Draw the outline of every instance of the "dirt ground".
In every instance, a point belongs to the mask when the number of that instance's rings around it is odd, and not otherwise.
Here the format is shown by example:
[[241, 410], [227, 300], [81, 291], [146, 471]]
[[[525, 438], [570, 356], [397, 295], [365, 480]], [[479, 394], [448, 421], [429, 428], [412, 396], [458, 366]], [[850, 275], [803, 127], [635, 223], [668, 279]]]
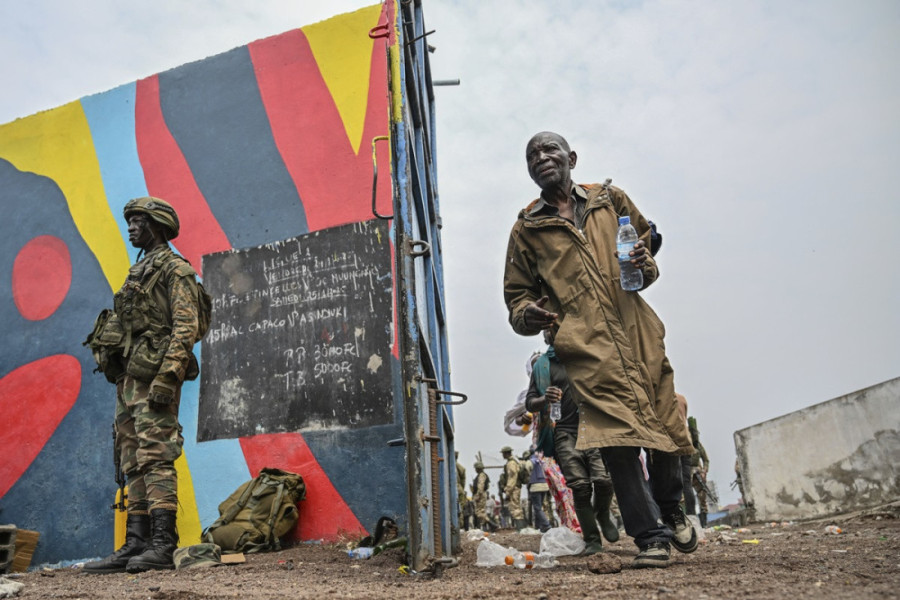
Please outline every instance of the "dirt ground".
[[[19, 598], [192, 600], [230, 598], [258, 599], [313, 598], [481, 599], [644, 598], [656, 599], [757, 598], [789, 599], [806, 598], [900, 598], [900, 521], [896, 507], [879, 513], [789, 524], [751, 524], [745, 529], [705, 530], [706, 539], [693, 555], [675, 553], [668, 569], [630, 569], [629, 564], [637, 551], [629, 537], [609, 545], [602, 564], [623, 564], [620, 572], [600, 574], [591, 571], [601, 560], [581, 557], [560, 557], [557, 568], [524, 570], [507, 567], [475, 567], [477, 542], [463, 539], [460, 564], [439, 573], [403, 573], [404, 551], [395, 548], [367, 560], [348, 558], [345, 547], [335, 544], [300, 544], [276, 553], [248, 555], [245, 564], [190, 570], [97, 576], [84, 574], [77, 568], [31, 571], [12, 580], [25, 584]], [[541, 536], [501, 530], [489, 536], [494, 542], [522, 550], [538, 551]], [[826, 533], [829, 523], [843, 528], [840, 534]]]

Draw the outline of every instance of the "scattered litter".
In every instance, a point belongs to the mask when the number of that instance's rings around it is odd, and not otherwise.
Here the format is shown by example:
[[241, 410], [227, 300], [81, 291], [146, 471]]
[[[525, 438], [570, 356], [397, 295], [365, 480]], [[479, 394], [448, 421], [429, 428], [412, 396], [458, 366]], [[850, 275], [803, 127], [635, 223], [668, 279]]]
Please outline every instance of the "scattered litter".
[[537, 529], [531, 527], [528, 527], [518, 530], [519, 535], [541, 535], [541, 532]]
[[738, 533], [743, 534], [747, 534], [752, 533], [751, 529], [747, 528], [740, 528], [735, 531]]
[[848, 550], [844, 549], [833, 549], [832, 552], [837, 553], [839, 553], [843, 554], [848, 553]]
[[746, 539], [741, 541], [744, 544], [750, 544], [757, 545], [761, 542], [760, 541], [759, 539]]
[[466, 535], [467, 541], [478, 541], [484, 539], [488, 537], [488, 533], [487, 533], [480, 529], [472, 529], [467, 531]]
[[375, 548], [370, 547], [358, 547], [347, 551], [348, 556], [352, 558], [359, 559], [367, 559], [372, 557]]
[[801, 534], [804, 536], [812, 536], [817, 535], [818, 532], [815, 530], [806, 530]]
[[542, 535], [539, 549], [541, 553], [546, 553], [556, 557], [563, 556], [573, 556], [578, 555], [585, 550], [585, 543], [582, 536], [574, 532], [567, 527], [558, 527], [550, 529]]
[[549, 568], [557, 566], [558, 563], [552, 555], [545, 553], [521, 552], [515, 548], [511, 547], [506, 548], [489, 540], [485, 539], [479, 543], [477, 550], [477, 559], [475, 565], [481, 567], [504, 566], [513, 566], [524, 569], [531, 569], [535, 567]]
[[829, 525], [825, 527], [825, 533], [830, 534], [841, 534], [843, 530], [839, 527], [835, 525]]
[[10, 598], [18, 595], [20, 591], [24, 588], [24, 584], [20, 582], [14, 581], [5, 577], [0, 577], [0, 598]]

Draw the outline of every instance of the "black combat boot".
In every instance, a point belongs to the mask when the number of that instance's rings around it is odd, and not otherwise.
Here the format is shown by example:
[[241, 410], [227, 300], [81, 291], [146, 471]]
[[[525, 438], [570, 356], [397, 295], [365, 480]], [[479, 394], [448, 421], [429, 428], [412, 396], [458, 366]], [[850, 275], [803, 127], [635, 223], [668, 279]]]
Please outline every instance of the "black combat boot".
[[579, 522], [582, 532], [582, 536], [585, 543], [585, 548], [582, 554], [586, 556], [596, 554], [603, 551], [603, 543], [600, 530], [599, 530], [595, 516], [594, 509], [591, 503], [591, 487], [586, 489], [582, 486], [573, 491], [573, 500], [575, 512]]
[[519, 531], [520, 531], [527, 528], [528, 527], [528, 523], [527, 522], [524, 518], [519, 518], [521, 519], [515, 519], [514, 522], [514, 528]]
[[176, 548], [178, 539], [176, 531], [176, 514], [175, 510], [159, 509], [151, 510], [151, 523], [152, 535], [148, 548], [141, 554], [130, 559], [127, 564], [126, 569], [127, 573], [135, 573], [150, 570], [157, 570], [174, 569], [173, 554]]
[[610, 508], [613, 496], [613, 489], [600, 489], [603, 487], [594, 483], [593, 506], [596, 517], [599, 522], [603, 537], [612, 544], [619, 540], [619, 533], [617, 525], [613, 520]]
[[149, 514], [128, 514], [126, 524], [126, 537], [125, 542], [119, 550], [101, 560], [87, 563], [83, 566], [84, 573], [99, 574], [118, 573], [125, 572], [129, 559], [140, 554], [145, 551], [150, 533], [150, 525], [151, 519]]
[[707, 525], [707, 513], [705, 512], [700, 512], [699, 515], [699, 519], [701, 526], [705, 528]]

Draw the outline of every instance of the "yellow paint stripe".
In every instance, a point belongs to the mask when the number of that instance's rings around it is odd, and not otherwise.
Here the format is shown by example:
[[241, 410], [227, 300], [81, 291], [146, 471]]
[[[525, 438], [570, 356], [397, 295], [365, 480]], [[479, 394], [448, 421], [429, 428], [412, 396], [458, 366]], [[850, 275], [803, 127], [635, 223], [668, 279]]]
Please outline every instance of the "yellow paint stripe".
[[309, 43], [324, 80], [340, 114], [349, 140], [355, 153], [359, 153], [364, 128], [371, 71], [371, 60], [374, 42], [367, 34], [377, 24], [383, 7], [378, 4], [301, 28]]
[[178, 480], [178, 502], [179, 506], [176, 517], [179, 536], [179, 547], [188, 546], [200, 543], [202, 528], [197, 507], [195, 491], [186, 455], [183, 453], [175, 462]]
[[76, 101], [57, 108], [40, 113], [0, 126], [0, 157], [12, 163], [17, 169], [48, 177], [58, 185], [65, 197], [73, 220], [78, 231], [98, 260], [112, 290], [117, 290], [125, 279], [130, 264], [124, 242], [108, 204], [88, 122], [80, 103]]

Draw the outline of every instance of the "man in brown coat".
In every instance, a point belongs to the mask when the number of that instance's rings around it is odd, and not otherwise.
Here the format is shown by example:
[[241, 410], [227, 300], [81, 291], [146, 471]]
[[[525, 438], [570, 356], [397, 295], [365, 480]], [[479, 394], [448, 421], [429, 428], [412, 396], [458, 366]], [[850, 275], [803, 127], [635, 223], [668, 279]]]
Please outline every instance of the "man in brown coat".
[[[693, 552], [697, 546], [696, 534], [679, 506], [682, 490], [679, 455], [691, 453], [693, 448], [675, 399], [674, 372], [664, 352], [664, 325], [638, 292], [626, 292], [620, 287], [616, 243], [619, 216], [629, 216], [640, 237], [630, 254], [632, 264], [642, 271], [645, 288], [659, 277], [656, 263], [646, 248], [652, 234], [648, 222], [623, 191], [610, 185], [575, 185], [570, 176], [578, 158], [561, 135], [544, 131], [533, 136], [525, 148], [529, 175], [541, 189], [541, 197], [520, 212], [511, 232], [505, 264], [504, 295], [513, 329], [521, 335], [534, 335], [554, 325], [558, 326], [554, 346], [557, 355], [565, 366], [579, 404], [578, 449], [600, 448], [612, 480], [626, 529], [640, 549], [634, 567], [663, 567], [668, 565], [670, 543], [682, 552]], [[645, 483], [639, 457], [641, 447], [647, 450], [650, 481]]]

